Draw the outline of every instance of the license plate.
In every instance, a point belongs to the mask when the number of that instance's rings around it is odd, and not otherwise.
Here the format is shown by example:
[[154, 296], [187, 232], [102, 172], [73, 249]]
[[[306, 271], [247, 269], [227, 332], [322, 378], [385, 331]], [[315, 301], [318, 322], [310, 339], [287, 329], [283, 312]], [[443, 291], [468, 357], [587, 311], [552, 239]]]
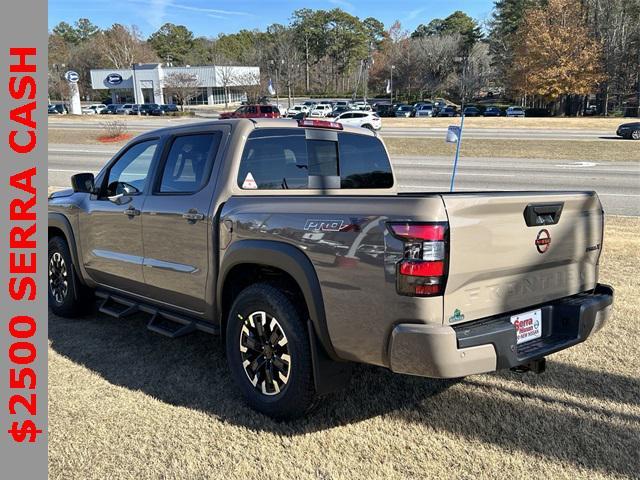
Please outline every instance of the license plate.
[[510, 320], [512, 324], [516, 327], [517, 337], [517, 344], [524, 343], [541, 337], [542, 333], [542, 320], [541, 309], [535, 310], [512, 316]]

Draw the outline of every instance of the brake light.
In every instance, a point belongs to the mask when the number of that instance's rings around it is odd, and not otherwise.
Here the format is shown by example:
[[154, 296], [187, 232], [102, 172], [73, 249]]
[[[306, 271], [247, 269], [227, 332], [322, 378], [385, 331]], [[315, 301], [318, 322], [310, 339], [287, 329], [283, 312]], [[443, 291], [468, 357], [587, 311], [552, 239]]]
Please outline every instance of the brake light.
[[305, 119], [298, 120], [298, 127], [306, 127], [325, 128], [330, 129], [343, 130], [342, 124], [335, 122], [324, 120]]
[[447, 240], [448, 225], [444, 223], [423, 224], [419, 223], [390, 223], [388, 228], [394, 236], [403, 242], [403, 257], [397, 264], [396, 274], [397, 278], [397, 292], [403, 295], [425, 297], [442, 295], [444, 291], [448, 266], [447, 259]]

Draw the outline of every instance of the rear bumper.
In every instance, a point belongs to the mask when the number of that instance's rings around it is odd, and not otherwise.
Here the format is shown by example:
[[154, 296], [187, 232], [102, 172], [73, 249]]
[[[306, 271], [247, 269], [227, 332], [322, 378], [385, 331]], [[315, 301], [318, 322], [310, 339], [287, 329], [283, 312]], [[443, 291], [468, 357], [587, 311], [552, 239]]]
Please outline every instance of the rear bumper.
[[437, 378], [453, 378], [520, 366], [582, 342], [602, 328], [611, 314], [614, 292], [610, 286], [598, 284], [593, 292], [579, 294], [542, 305], [523, 310], [542, 309], [542, 337], [516, 346], [516, 331], [510, 320], [511, 315], [521, 312], [513, 312], [507, 315], [487, 318], [455, 326], [420, 324], [401, 324], [396, 326], [391, 335], [389, 353], [391, 371], [395, 372]]

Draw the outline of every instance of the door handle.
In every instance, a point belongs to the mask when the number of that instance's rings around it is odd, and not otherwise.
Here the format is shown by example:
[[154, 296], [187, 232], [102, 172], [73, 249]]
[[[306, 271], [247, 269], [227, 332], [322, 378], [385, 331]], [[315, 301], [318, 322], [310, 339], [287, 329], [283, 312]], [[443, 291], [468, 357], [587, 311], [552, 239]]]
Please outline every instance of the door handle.
[[182, 219], [183, 218], [190, 222], [194, 222], [205, 219], [204, 218], [204, 214], [203, 213], [199, 213], [194, 209], [193, 209], [188, 212], [183, 214], [182, 215]]
[[123, 213], [131, 218], [131, 217], [140, 215], [140, 210], [137, 209], [133, 207], [129, 207], [123, 211]]

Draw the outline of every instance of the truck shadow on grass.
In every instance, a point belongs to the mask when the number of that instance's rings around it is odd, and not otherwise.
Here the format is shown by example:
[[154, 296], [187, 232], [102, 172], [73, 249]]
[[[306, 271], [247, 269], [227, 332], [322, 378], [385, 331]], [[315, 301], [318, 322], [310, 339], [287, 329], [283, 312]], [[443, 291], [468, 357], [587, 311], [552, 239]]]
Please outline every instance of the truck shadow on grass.
[[[599, 472], [634, 476], [640, 469], [640, 416], [606, 408], [609, 401], [632, 408], [639, 406], [640, 380], [571, 365], [550, 363], [548, 373], [528, 379], [509, 373], [500, 373], [490, 377], [471, 377], [466, 380], [441, 381], [393, 374], [382, 368], [356, 366], [351, 384], [347, 390], [324, 398], [318, 408], [305, 419], [286, 423], [275, 422], [246, 407], [228, 372], [223, 350], [217, 338], [198, 333], [178, 340], [170, 340], [146, 330], [144, 320], [136, 317], [121, 321], [99, 315], [71, 320], [49, 315], [49, 337], [53, 351], [95, 372], [114, 385], [141, 391], [168, 404], [204, 411], [221, 420], [255, 430], [290, 436], [307, 434], [380, 416], [425, 426], [425, 436], [432, 430], [445, 432], [500, 447], [506, 451], [515, 450], [573, 464]], [[581, 403], [563, 399], [558, 391], [603, 400], [605, 406], [590, 408], [588, 401]], [[535, 386], [539, 393], [521, 387], [520, 381]], [[476, 379], [494, 379], [489, 385]]]

